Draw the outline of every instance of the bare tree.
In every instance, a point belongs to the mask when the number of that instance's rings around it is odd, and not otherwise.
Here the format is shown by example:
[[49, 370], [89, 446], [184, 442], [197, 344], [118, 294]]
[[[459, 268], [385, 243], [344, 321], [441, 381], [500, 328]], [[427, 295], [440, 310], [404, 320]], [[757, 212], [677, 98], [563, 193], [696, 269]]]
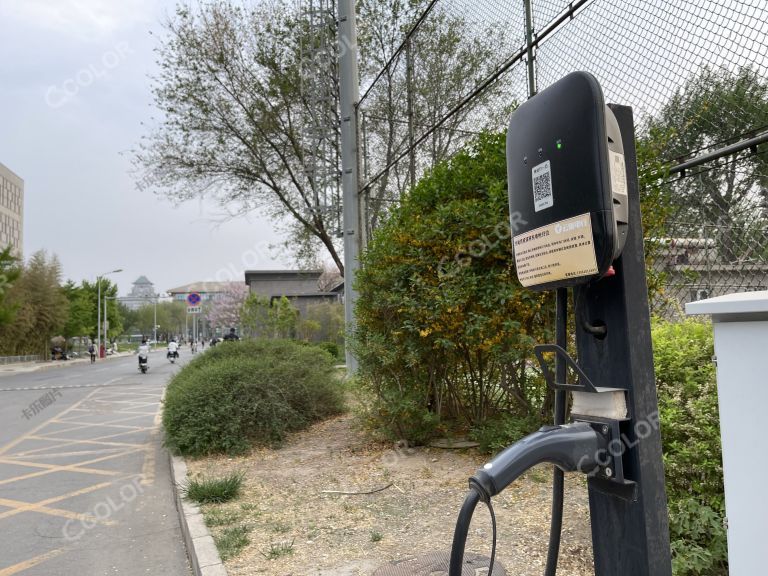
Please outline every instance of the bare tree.
[[[180, 6], [166, 24], [168, 34], [157, 49], [160, 72], [154, 80], [154, 99], [163, 117], [135, 151], [135, 162], [140, 183], [155, 182], [158, 192], [178, 203], [203, 196], [214, 198], [231, 214], [261, 210], [288, 233], [287, 247], [300, 263], [316, 263], [319, 249], [324, 249], [343, 276], [341, 246], [336, 233], [338, 215], [322, 206], [323, 186], [312, 174], [311, 166], [338, 167], [338, 90], [335, 58], [317, 73], [330, 87], [330, 103], [320, 104], [302, 85], [307, 66], [313, 64], [305, 49], [317, 32], [291, 2], [212, 0], [192, 9]], [[427, 0], [361, 0], [359, 4], [361, 77], [365, 87], [383, 70], [363, 111], [370, 138], [369, 156], [383, 167], [395, 160], [408, 144], [408, 125], [405, 121], [406, 88], [410, 88], [411, 112], [420, 130], [438, 122], [462, 94], [467, 94], [492, 67], [494, 43], [501, 34], [468, 34], [463, 19], [434, 9], [413, 40], [408, 80], [401, 65], [384, 66], [392, 58], [404, 58], [398, 50], [404, 36], [428, 4]], [[467, 123], [477, 130], [491, 123], [489, 114], [479, 116], [468, 109], [452, 117], [430, 136], [429, 145], [416, 157], [420, 172], [454, 152], [462, 140], [456, 137]], [[409, 184], [407, 173], [397, 164], [369, 190], [369, 219], [375, 226], [390, 201], [399, 197]], [[319, 147], [306, 135], [320, 117], [335, 144]], [[335, 45], [336, 21], [330, 16], [326, 30]]]
[[310, 113], [301, 90], [301, 37], [308, 32], [292, 9], [278, 3], [267, 6], [261, 3], [249, 8], [224, 0], [203, 4], [194, 12], [181, 6], [166, 24], [168, 37], [158, 48], [160, 74], [155, 78], [154, 99], [164, 118], [144, 140], [134, 156], [143, 182], [154, 181], [163, 193], [178, 203], [206, 195], [214, 198], [231, 212], [235, 205], [242, 213], [258, 209], [292, 229], [306, 233], [298, 240], [322, 245], [343, 274], [343, 266], [328, 219], [316, 206], [316, 193], [304, 170], [307, 152], [302, 141], [303, 121]]

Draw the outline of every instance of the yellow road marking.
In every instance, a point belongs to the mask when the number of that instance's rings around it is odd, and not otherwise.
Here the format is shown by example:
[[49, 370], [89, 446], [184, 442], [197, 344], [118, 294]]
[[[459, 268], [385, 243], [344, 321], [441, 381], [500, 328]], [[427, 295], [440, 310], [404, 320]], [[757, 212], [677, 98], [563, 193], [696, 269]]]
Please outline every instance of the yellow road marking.
[[[146, 427], [142, 428], [139, 428], [135, 430], [131, 429], [126, 430], [114, 434], [102, 436], [97, 438], [102, 438], [106, 439], [144, 431], [150, 431], [153, 429], [150, 427]], [[52, 436], [44, 435], [39, 435], [38, 439], [45, 440], [74, 441], [76, 439], [70, 438], [57, 438], [56, 434], [70, 432], [79, 430], [80, 428], [76, 429], [58, 432], [51, 432]]]
[[0, 519], [1, 519], [25, 512], [34, 512], [76, 520], [86, 520], [96, 522], [110, 526], [116, 524], [114, 521], [106, 520], [100, 520], [87, 514], [77, 513], [62, 509], [49, 507], [48, 504], [52, 504], [64, 500], [95, 491], [112, 485], [112, 482], [105, 482], [85, 488], [37, 502], [32, 503], [0, 498], [0, 504], [13, 509], [0, 513]]
[[125, 429], [130, 429], [135, 430], [141, 427], [124, 425], [103, 423], [98, 424], [94, 423], [80, 422], [64, 422], [57, 420], [52, 423], [74, 424], [75, 427], [62, 430], [57, 430], [52, 433], [59, 434], [91, 427], [101, 427]]
[[0, 576], [11, 576], [28, 569], [53, 558], [64, 552], [64, 549], [56, 549], [8, 567], [0, 569]]
[[[135, 414], [140, 415], [151, 416], [155, 413], [151, 412], [134, 412], [127, 410], [114, 411], [115, 414]], [[91, 414], [104, 414], [104, 412], [96, 412], [93, 410], [81, 408], [78, 408], [73, 411], [80, 412], [85, 412]]]
[[0, 481], [0, 485], [2, 485], [32, 478], [46, 475], [57, 472], [81, 472], [80, 468], [86, 465], [107, 460], [137, 452], [139, 449], [131, 449], [129, 450], [74, 464], [54, 466], [52, 469], [48, 469], [11, 478], [8, 478]]
[[53, 421], [67, 413], [87, 400], [100, 389], [97, 388], [72, 406], [34, 428], [29, 432], [6, 444], [0, 447], [0, 455], [2, 455], [15, 446], [22, 442], [31, 435], [36, 433]]
[[[23, 465], [28, 462], [25, 458], [44, 459], [48, 458], [65, 457], [113, 453], [122, 449], [120, 448], [101, 448], [103, 449], [86, 450], [66, 452], [45, 454], [33, 454], [29, 455], [23, 454], [14, 454], [10, 455], [13, 464], [19, 463], [18, 464]], [[59, 445], [55, 447], [61, 447]]]
[[[80, 444], [91, 444], [116, 447], [129, 447], [138, 448], [142, 446], [141, 444], [118, 442], [104, 442], [97, 438], [89, 440], [58, 439], [53, 437], [48, 437], [32, 435], [28, 439], [39, 440], [46, 440], [54, 442], [62, 442], [59, 444], [38, 448], [14, 454], [11, 456], [18, 457], [24, 457], [40, 453], [49, 450], [61, 448], [68, 446]], [[106, 439], [115, 435], [100, 437]], [[52, 456], [57, 454], [46, 454], [46, 456]]]
[[[10, 458], [0, 458], [0, 464], [9, 464], [26, 467], [41, 468], [59, 472], [65, 465], [60, 465], [15, 460]], [[74, 464], [66, 465], [67, 466], [76, 466], [76, 468], [68, 468], [67, 471], [108, 476], [115, 476], [120, 474], [119, 472], [93, 468], [81, 467]]]

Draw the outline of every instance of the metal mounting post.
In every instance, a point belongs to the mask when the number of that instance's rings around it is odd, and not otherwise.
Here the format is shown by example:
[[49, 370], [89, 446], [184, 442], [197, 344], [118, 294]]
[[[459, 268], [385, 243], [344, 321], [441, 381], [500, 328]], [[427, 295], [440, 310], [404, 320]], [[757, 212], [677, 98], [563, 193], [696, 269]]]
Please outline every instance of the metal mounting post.
[[622, 254], [614, 264], [615, 274], [576, 289], [583, 319], [591, 325], [603, 325], [608, 329], [604, 335], [596, 335], [577, 325], [576, 340], [580, 367], [596, 387], [626, 388], [631, 419], [620, 424], [624, 447], [622, 457], [625, 477], [637, 485], [636, 500], [622, 499], [611, 492], [609, 482], [605, 478], [591, 477], [588, 482], [596, 576], [671, 576], [671, 568], [668, 519], [652, 349], [640, 212], [632, 111], [630, 107], [610, 105], [619, 123], [626, 161], [629, 204], [628, 236]]

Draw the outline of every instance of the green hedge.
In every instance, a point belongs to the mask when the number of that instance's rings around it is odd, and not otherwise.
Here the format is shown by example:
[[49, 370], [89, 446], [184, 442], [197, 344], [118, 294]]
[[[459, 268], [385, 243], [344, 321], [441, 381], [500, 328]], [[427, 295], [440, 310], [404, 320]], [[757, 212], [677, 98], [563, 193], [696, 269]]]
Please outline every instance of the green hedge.
[[679, 576], [727, 576], [727, 549], [724, 522], [724, 494], [715, 366], [711, 359], [714, 353], [712, 326], [707, 322], [690, 320], [677, 323], [655, 321], [652, 329], [667, 491], [669, 505], [674, 575]]
[[221, 452], [231, 454], [246, 452], [254, 443], [272, 445], [281, 442], [287, 433], [301, 429], [316, 421], [341, 412], [343, 408], [343, 392], [331, 355], [318, 347], [290, 341], [244, 341], [232, 343], [226, 342], [199, 356], [182, 369], [171, 381], [166, 394], [163, 421], [168, 446], [181, 454], [195, 456]]

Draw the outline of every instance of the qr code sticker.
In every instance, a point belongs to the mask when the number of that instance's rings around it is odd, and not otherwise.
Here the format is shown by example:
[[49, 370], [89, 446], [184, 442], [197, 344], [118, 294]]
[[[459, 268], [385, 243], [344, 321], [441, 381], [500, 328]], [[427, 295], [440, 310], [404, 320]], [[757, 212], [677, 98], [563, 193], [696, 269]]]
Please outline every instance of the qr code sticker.
[[553, 193], [551, 176], [550, 161], [546, 161], [532, 168], [534, 207], [536, 212], [546, 208], [552, 207], [554, 203], [553, 198]]

